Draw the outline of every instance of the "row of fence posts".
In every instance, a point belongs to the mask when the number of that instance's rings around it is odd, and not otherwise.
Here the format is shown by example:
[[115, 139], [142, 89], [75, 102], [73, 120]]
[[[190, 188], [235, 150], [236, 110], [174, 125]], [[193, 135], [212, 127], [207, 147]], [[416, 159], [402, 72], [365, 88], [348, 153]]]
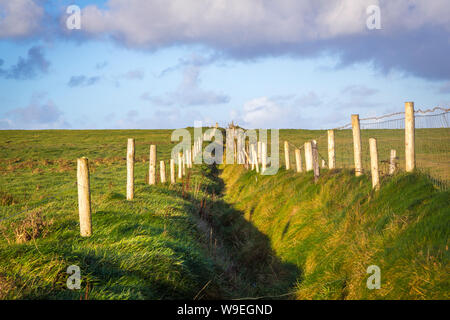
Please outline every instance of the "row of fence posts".
[[[414, 106], [414, 102], [405, 102], [405, 166], [406, 172], [412, 172], [415, 168], [415, 129]], [[360, 121], [359, 116], [356, 114], [351, 116], [352, 132], [353, 138], [355, 175], [360, 177], [363, 173], [362, 151]], [[319, 165], [318, 146], [316, 140], [312, 140], [304, 143], [305, 161], [306, 171], [313, 171], [316, 183], [320, 173]], [[374, 189], [378, 190], [380, 186], [377, 140], [374, 138], [369, 138], [370, 162], [370, 167], [372, 179], [372, 185]], [[334, 130], [328, 130], [328, 169], [336, 169], [335, 137]], [[391, 148], [389, 163], [389, 175], [394, 175], [396, 168], [397, 151]], [[285, 162], [286, 171], [290, 169], [290, 155], [289, 144], [286, 140], [284, 144]], [[302, 161], [300, 148], [295, 149], [296, 168], [297, 172], [302, 172]], [[325, 167], [325, 160], [322, 160], [322, 167]]]
[[[89, 160], [85, 157], [77, 159], [77, 171], [78, 199], [80, 226], [80, 234], [84, 237], [88, 237], [92, 235], [91, 211], [90, 178], [89, 171]], [[135, 140], [130, 138], [127, 144], [127, 172], [126, 199], [130, 201], [134, 199], [134, 175], [135, 153]], [[193, 147], [188, 149], [183, 153], [179, 151], [178, 158], [178, 178], [181, 179], [186, 175], [186, 168], [190, 169], [193, 165], [193, 160], [201, 151], [201, 139], [195, 142]], [[148, 185], [156, 185], [156, 165], [157, 161], [156, 150], [156, 145], [150, 145]], [[176, 184], [176, 175], [175, 160], [170, 158], [170, 184]], [[160, 163], [160, 183], [166, 183], [166, 163], [162, 160]]]
[[[77, 160], [78, 201], [79, 205], [80, 231], [81, 236], [87, 237], [92, 235], [91, 211], [91, 202], [88, 159], [84, 157]], [[234, 137], [227, 140], [227, 149], [231, 141], [235, 160], [244, 164], [248, 169], [251, 164], [251, 170], [264, 173], [267, 166], [267, 143], [260, 141], [249, 146], [245, 146], [245, 141], [234, 142]], [[405, 107], [405, 156], [406, 172], [412, 172], [415, 168], [415, 133], [414, 102], [406, 102]], [[361, 137], [359, 115], [351, 115], [353, 139], [355, 175], [360, 177], [363, 173]], [[320, 172], [318, 146], [316, 139], [304, 143], [305, 161], [306, 172], [313, 171], [315, 183], [319, 180]], [[186, 173], [186, 168], [192, 168], [193, 161], [202, 151], [203, 139], [199, 138], [194, 144], [183, 153], [178, 153], [178, 178], [181, 179]], [[127, 200], [134, 200], [134, 173], [135, 151], [135, 139], [128, 139], [127, 152]], [[370, 154], [370, 163], [373, 189], [379, 190], [379, 176], [377, 142], [376, 138], [369, 138]], [[328, 130], [328, 169], [336, 169], [335, 137], [334, 130]], [[156, 165], [157, 161], [156, 150], [156, 145], [151, 145], [149, 160], [149, 178], [148, 182], [151, 186], [156, 184]], [[299, 173], [303, 172], [301, 149], [295, 148], [295, 155], [296, 171]], [[395, 173], [397, 155], [396, 150], [392, 149], [390, 155], [389, 172], [390, 176]], [[286, 170], [290, 170], [290, 150], [289, 143], [284, 141], [285, 164]], [[170, 159], [170, 184], [176, 183], [175, 174], [175, 159]], [[160, 161], [160, 183], [166, 183], [166, 169], [164, 161]], [[326, 166], [325, 160], [322, 160], [322, 167]]]

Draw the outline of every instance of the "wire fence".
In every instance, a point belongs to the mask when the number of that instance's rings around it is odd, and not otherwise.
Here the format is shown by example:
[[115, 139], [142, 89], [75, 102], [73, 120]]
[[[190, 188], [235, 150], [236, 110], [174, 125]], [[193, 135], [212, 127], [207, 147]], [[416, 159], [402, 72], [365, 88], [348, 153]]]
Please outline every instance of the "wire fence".
[[[430, 177], [437, 187], [447, 189], [450, 184], [450, 145], [449, 108], [436, 107], [432, 109], [415, 111], [415, 145], [416, 169]], [[398, 112], [377, 117], [360, 119], [360, 124], [362, 163], [362, 172], [370, 174], [370, 161], [369, 138], [377, 138], [377, 143], [380, 175], [385, 175], [389, 173], [391, 151], [396, 150], [396, 170], [405, 171], [405, 112]], [[334, 129], [335, 143], [335, 154], [336, 168], [355, 168], [353, 135], [352, 124], [349, 123]], [[321, 135], [305, 142], [313, 140], [317, 142], [320, 164], [328, 167], [328, 135], [326, 131]], [[304, 143], [299, 145], [288, 141], [290, 146], [294, 149], [304, 149]], [[295, 158], [291, 156], [291, 165]], [[294, 151], [290, 148], [290, 153]]]

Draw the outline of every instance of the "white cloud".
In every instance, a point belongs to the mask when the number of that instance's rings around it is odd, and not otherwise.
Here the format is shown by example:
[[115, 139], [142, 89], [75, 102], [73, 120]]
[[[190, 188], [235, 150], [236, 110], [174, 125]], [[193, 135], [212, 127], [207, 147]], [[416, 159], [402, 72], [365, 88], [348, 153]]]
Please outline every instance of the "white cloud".
[[36, 31], [41, 29], [41, 25], [44, 15], [44, 9], [33, 1], [31, 0], [0, 0], [0, 39], [4, 38], [25, 37], [34, 34]]
[[45, 94], [35, 94], [27, 107], [13, 109], [4, 113], [5, 118], [0, 119], [0, 128], [9, 129], [61, 129], [70, 128], [70, 124], [64, 120], [63, 114], [50, 98], [44, 101]]
[[417, 29], [426, 24], [438, 25], [450, 30], [450, 7], [447, 0], [424, 1], [420, 0], [400, 0], [396, 1], [376, 0], [341, 0], [337, 1], [323, 0], [308, 1], [288, 0], [267, 1], [261, 0], [199, 0], [195, 1], [177, 0], [109, 0], [106, 6], [100, 8], [92, 4], [83, 9], [83, 29], [92, 34], [107, 33], [131, 46], [151, 48], [179, 43], [207, 43], [216, 46], [238, 47], [262, 44], [298, 44], [303, 42], [368, 32], [366, 25], [367, 14], [365, 9], [370, 5], [379, 5], [382, 9], [382, 24], [394, 32], [400, 29]]
[[291, 108], [282, 106], [267, 97], [260, 97], [246, 102], [243, 107], [243, 111], [241, 116], [244, 126], [251, 128], [277, 128], [284, 127], [291, 121]]
[[85, 7], [82, 13], [83, 29], [92, 34], [107, 33], [131, 46], [146, 47], [156, 47], [178, 43], [205, 43], [235, 47], [247, 44], [253, 45], [260, 43], [296, 43], [316, 39], [323, 39], [338, 35], [358, 33], [365, 31], [365, 8], [377, 1], [369, 0], [354, 1], [346, 0], [332, 3], [328, 0], [305, 1], [291, 0], [266, 1], [258, 0], [218, 0], [214, 1], [202, 0], [196, 1], [174, 0], [109, 0], [105, 9], [93, 5]]
[[157, 105], [164, 106], [180, 105], [183, 106], [191, 106], [214, 105], [228, 103], [229, 101], [229, 97], [222, 93], [218, 93], [208, 90], [202, 89], [200, 86], [201, 82], [200, 77], [200, 67], [194, 66], [189, 66], [184, 69], [181, 83], [175, 91], [170, 92], [163, 96], [150, 96], [149, 93], [144, 93], [141, 97], [142, 99], [150, 101]]

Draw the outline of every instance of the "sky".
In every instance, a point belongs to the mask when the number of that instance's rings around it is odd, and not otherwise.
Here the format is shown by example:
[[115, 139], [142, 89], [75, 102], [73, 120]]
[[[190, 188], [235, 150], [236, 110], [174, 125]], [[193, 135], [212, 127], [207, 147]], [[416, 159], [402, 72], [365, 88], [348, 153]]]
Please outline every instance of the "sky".
[[[246, 128], [289, 128], [322, 129], [338, 127], [349, 122], [351, 113], [366, 117], [401, 111], [406, 101], [414, 101], [417, 108], [448, 107], [450, 99], [450, 5], [447, 0], [276, 0], [118, 0], [90, 1], [0, 0], [0, 129], [157, 129], [193, 126], [196, 120], [206, 125], [218, 123], [223, 126], [232, 121]], [[66, 22], [75, 23], [73, 11], [66, 13], [70, 4], [80, 7], [79, 28], [69, 29]]]

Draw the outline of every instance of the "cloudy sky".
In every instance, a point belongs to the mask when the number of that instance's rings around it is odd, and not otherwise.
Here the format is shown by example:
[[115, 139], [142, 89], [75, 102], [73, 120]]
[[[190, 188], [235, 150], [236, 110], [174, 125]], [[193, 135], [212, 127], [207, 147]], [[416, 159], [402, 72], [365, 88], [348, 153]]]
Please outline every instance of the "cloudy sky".
[[[0, 129], [166, 128], [192, 126], [196, 120], [209, 124], [218, 123], [225, 125], [232, 120], [245, 127], [294, 128], [329, 128], [346, 124], [353, 112], [365, 117], [403, 110], [404, 101], [415, 101], [417, 107], [449, 106], [450, 99], [450, 5], [448, 0], [135, 0], [78, 1], [0, 0]], [[74, 4], [80, 8], [80, 29], [67, 29], [67, 7]], [[367, 21], [374, 23], [372, 5], [380, 7], [381, 29], [368, 28]]]

